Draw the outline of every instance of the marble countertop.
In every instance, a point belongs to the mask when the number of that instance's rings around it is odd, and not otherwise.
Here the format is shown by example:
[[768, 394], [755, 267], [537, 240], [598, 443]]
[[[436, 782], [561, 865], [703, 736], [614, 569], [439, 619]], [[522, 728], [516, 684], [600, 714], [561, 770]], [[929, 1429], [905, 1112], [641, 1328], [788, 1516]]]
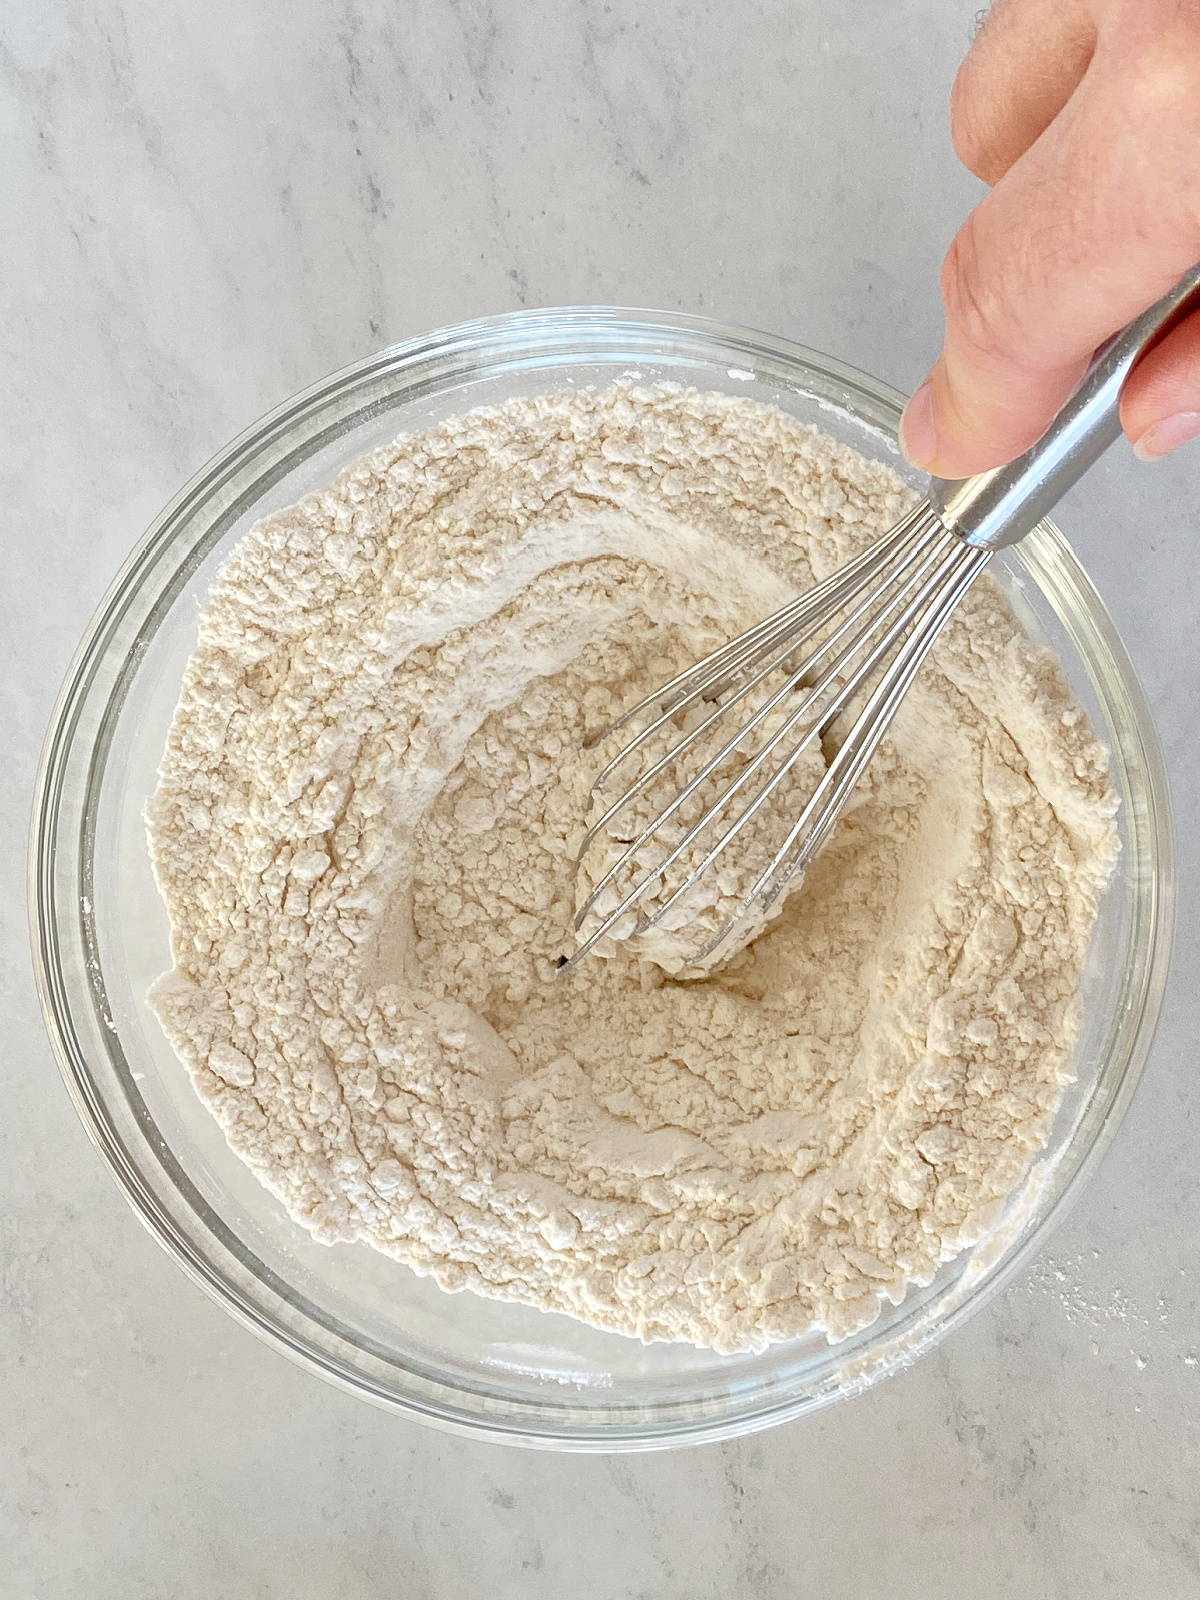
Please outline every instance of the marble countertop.
[[11, 0], [0, 15], [0, 185], [4, 210], [3, 579], [0, 588], [0, 989], [5, 1032], [0, 1130], [0, 1408], [0, 1600], [302, 1600], [796, 1597], [1200, 1596], [1200, 1231], [1196, 1228], [1198, 879], [1196, 838], [1200, 448], [1147, 468], [1119, 446], [1063, 509], [1061, 519], [1112, 606], [1158, 715], [1181, 814], [1181, 920], [1171, 992], [1146, 1077], [1119, 1137], [1082, 1199], [1030, 1273], [915, 1368], [852, 1402], [742, 1442], [646, 1456], [560, 1457], [462, 1441], [372, 1410], [286, 1363], [206, 1300], [139, 1227], [86, 1139], [54, 1067], [34, 996], [24, 921], [24, 853], [34, 767], [53, 697], [93, 606], [148, 519], [211, 453], [282, 397], [381, 345], [448, 322], [519, 306], [601, 301], [696, 311], [790, 335], [911, 389], [937, 347], [939, 257], [978, 190], [950, 150], [945, 102], [979, 0], [751, 0], [643, 6], [632, 0], [261, 0], [254, 5]]

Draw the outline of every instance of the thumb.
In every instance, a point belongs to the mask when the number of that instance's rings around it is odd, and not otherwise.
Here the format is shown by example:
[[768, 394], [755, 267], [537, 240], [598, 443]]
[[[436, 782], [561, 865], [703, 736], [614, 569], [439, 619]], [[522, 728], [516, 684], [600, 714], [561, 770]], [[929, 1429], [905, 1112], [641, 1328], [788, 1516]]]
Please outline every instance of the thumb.
[[900, 440], [910, 460], [945, 478], [965, 477], [1009, 460], [1036, 442], [1074, 389], [1098, 345], [1167, 291], [1200, 257], [1200, 219], [1195, 202], [1195, 148], [1200, 135], [1200, 32], [1190, 20], [1184, 32], [1159, 28], [1154, 38], [1115, 41], [1099, 49], [1079, 87], [1057, 117], [968, 218], [947, 255], [941, 279], [947, 319], [942, 356], [905, 411]]

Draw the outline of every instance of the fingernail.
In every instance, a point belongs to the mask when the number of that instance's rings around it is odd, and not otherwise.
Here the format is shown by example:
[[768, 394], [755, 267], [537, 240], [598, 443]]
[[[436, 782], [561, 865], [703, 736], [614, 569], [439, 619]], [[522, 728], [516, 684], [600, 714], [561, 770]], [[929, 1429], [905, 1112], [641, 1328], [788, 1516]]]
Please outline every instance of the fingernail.
[[899, 440], [901, 451], [910, 465], [924, 469], [928, 468], [937, 456], [938, 443], [933, 414], [932, 383], [927, 379], [913, 395], [904, 411], [899, 428]]
[[1135, 456], [1144, 461], [1151, 461], [1165, 456], [1181, 445], [1200, 435], [1200, 412], [1182, 412], [1163, 419], [1146, 430], [1133, 444]]

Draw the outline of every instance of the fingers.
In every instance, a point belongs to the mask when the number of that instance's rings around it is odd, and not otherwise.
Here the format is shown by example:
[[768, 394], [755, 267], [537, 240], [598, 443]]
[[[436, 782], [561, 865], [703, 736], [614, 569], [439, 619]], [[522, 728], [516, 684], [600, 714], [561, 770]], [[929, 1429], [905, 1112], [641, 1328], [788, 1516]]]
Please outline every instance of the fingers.
[[[947, 324], [943, 355], [905, 414], [901, 437], [910, 459], [943, 477], [963, 477], [1010, 459], [1038, 439], [1077, 383], [1095, 347], [1169, 289], [1200, 257], [1200, 196], [1194, 151], [1200, 146], [1200, 27], [1192, 10], [1171, 5], [1174, 25], [1101, 44], [1076, 92], [1043, 135], [1025, 152], [970, 217], [954, 242], [942, 272]], [[1168, 9], [1156, 0], [1141, 0], [1146, 11]]]
[[963, 165], [993, 186], [1052, 122], [1065, 105], [1089, 66], [1096, 44], [1096, 26], [1087, 0], [998, 0], [957, 74], [951, 97], [951, 124], [954, 147]]
[[1141, 361], [1125, 385], [1121, 406], [1121, 421], [1137, 455], [1144, 460], [1153, 460], [1169, 453], [1180, 445], [1200, 435], [1200, 313], [1187, 319]]

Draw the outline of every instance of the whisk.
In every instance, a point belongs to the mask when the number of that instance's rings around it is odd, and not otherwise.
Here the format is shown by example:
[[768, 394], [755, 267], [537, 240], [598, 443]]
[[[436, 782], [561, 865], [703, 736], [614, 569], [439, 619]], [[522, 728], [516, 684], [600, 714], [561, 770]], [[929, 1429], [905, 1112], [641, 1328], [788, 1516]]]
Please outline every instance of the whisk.
[[[599, 839], [620, 852], [590, 886], [583, 882], [574, 927], [582, 942], [561, 970], [568, 973], [604, 938], [630, 938], [687, 921], [688, 899], [738, 838], [759, 823], [806, 751], [827, 756], [824, 773], [795, 816], [769, 818], [783, 835], [711, 937], [689, 959], [695, 969], [715, 965], [738, 933], [768, 917], [789, 885], [827, 840], [938, 635], [996, 550], [1020, 541], [1118, 437], [1120, 391], [1138, 359], [1200, 302], [1200, 265], [1167, 295], [1101, 348], [1077, 390], [1036, 445], [1003, 467], [960, 481], [931, 479], [927, 498], [855, 560], [630, 708], [592, 743], [635, 729], [595, 780], [591, 809], [603, 808], [587, 830], [578, 857], [581, 867]], [[674, 784], [669, 800], [655, 809], [656, 792]], [[676, 886], [668, 876], [680, 862], [683, 879]]]

